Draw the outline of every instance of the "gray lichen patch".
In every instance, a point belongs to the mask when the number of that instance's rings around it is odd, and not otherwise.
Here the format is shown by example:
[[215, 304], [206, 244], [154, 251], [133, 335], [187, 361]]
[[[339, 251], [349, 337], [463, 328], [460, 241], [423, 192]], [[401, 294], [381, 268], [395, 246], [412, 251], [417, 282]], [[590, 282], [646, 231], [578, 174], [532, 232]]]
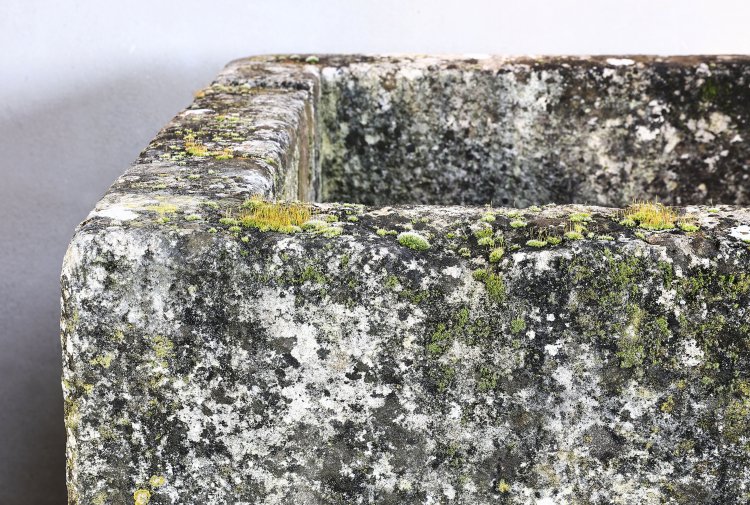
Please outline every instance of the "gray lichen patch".
[[[259, 57], [234, 62], [157, 136], [78, 228], [65, 257], [62, 278], [62, 337], [69, 504], [241, 504], [744, 503], [750, 499], [750, 213], [744, 192], [744, 58], [469, 59], [302, 56]], [[315, 203], [327, 197], [350, 201]]]

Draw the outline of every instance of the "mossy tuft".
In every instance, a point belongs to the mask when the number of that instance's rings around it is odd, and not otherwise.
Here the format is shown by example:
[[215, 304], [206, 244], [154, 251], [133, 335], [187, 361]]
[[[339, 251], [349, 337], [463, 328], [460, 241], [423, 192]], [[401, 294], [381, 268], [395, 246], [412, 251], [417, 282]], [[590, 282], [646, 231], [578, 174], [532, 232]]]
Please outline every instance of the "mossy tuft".
[[[302, 230], [301, 226], [311, 219], [311, 210], [308, 205], [296, 202], [275, 202], [267, 201], [260, 197], [256, 196], [244, 201], [239, 217], [233, 220], [245, 227], [255, 228], [261, 231], [274, 231], [284, 233], [292, 233]], [[226, 221], [233, 218], [229, 217], [221, 220], [222, 224], [230, 224]]]
[[478, 240], [484, 238], [492, 237], [494, 233], [492, 227], [490, 226], [485, 226], [481, 228], [480, 228], [474, 232], [474, 235]]
[[383, 237], [389, 235], [397, 235], [397, 233], [399, 233], [394, 230], [388, 230], [383, 228], [379, 228], [375, 231], [378, 236]]
[[490, 272], [484, 269], [477, 269], [472, 274], [474, 279], [483, 283], [488, 294], [492, 300], [498, 303], [504, 301], [506, 294], [506, 288], [502, 276], [496, 273]]
[[678, 226], [682, 231], [690, 233], [699, 231], [700, 227], [697, 223], [691, 220], [687, 219], [683, 219], [678, 222]]
[[578, 231], [573, 230], [566, 232], [564, 235], [566, 239], [571, 240], [580, 240], [584, 238], [583, 234]]
[[674, 210], [659, 203], [653, 202], [636, 202], [625, 209], [622, 223], [624, 221], [630, 220], [638, 224], [641, 228], [654, 231], [675, 229], [677, 216]]
[[591, 214], [583, 212], [579, 212], [577, 213], [573, 213], [568, 216], [568, 219], [572, 222], [587, 222], [591, 221]]
[[489, 255], [489, 259], [490, 263], [498, 263], [502, 258], [504, 254], [504, 248], [500, 247], [499, 247], [492, 250]]
[[402, 245], [418, 251], [422, 251], [426, 250], [430, 248], [430, 244], [428, 240], [423, 236], [415, 232], [408, 231], [400, 233], [397, 237], [397, 241]]
[[515, 335], [521, 332], [526, 329], [526, 324], [524, 319], [519, 317], [512, 320], [510, 325], [511, 333]]
[[205, 157], [209, 155], [209, 151], [207, 147], [200, 142], [201, 141], [196, 140], [195, 134], [190, 133], [184, 136], [184, 147], [186, 152], [192, 156], [197, 157]]

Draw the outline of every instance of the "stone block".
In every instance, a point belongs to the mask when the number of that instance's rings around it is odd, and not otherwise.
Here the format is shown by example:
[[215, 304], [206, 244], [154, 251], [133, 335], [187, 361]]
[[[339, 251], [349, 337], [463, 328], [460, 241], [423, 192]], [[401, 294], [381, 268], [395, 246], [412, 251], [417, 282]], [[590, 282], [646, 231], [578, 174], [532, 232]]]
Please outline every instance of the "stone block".
[[62, 279], [62, 337], [69, 504], [381, 504], [746, 503], [750, 497], [750, 146], [750, 60], [744, 57], [499, 58], [491, 57], [266, 56], [235, 61], [156, 137], [78, 227], [64, 260]]

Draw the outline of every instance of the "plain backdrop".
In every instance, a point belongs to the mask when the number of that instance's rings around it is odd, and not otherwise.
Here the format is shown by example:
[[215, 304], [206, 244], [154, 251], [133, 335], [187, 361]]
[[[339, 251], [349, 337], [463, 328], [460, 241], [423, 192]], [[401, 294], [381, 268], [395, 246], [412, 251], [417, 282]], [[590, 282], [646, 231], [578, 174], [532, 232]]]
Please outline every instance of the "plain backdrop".
[[440, 0], [206, 1], [182, 0], [77, 1], [0, 0], [0, 505], [65, 504], [65, 463], [59, 339], [59, 272], [66, 245], [76, 225], [163, 124], [191, 101], [192, 92], [208, 83], [225, 62], [238, 57], [264, 53], [342, 53], [369, 52], [541, 54], [633, 54], [750, 53], [750, 3], [745, 0], [602, 0], [444, 1]]

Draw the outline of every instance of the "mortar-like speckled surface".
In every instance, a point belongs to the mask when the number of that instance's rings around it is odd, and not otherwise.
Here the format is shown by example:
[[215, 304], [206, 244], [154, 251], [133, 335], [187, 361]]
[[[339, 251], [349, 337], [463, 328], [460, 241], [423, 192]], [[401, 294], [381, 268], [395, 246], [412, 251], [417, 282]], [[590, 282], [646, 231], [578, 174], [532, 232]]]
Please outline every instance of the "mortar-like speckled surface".
[[[525, 209], [445, 206], [368, 207], [343, 203], [310, 205], [315, 225], [290, 234], [241, 227], [234, 220], [244, 199], [253, 194], [310, 200], [340, 194], [357, 201], [402, 201], [403, 171], [381, 192], [375, 169], [369, 179], [350, 167], [369, 168], [377, 151], [332, 149], [329, 141], [342, 133], [330, 124], [335, 109], [343, 129], [342, 105], [330, 106], [332, 88], [359, 90], [383, 68], [410, 68], [406, 59], [271, 57], [235, 62], [154, 140], [78, 229], [64, 260], [62, 332], [70, 504], [472, 504], [747, 503], [750, 493], [750, 210], [731, 205], [689, 206], [676, 210], [687, 227], [657, 232], [627, 225], [618, 209], [578, 205], [547, 205]], [[413, 65], [450, 74], [463, 68], [566, 68], [560, 60], [530, 61], [412, 58]], [[490, 194], [467, 186], [424, 187], [414, 183], [414, 200], [475, 201]], [[557, 193], [523, 169], [535, 186], [506, 186], [535, 203]], [[613, 72], [652, 72], [653, 61], [612, 62]], [[446, 147], [445, 157], [489, 140], [468, 136]], [[375, 70], [345, 86], [342, 76], [370, 62]], [[740, 183], [721, 187], [731, 202], [746, 202]], [[731, 155], [726, 174], [742, 178], [741, 160]], [[644, 185], [612, 197], [653, 196]], [[608, 59], [576, 61], [600, 69]], [[332, 155], [349, 157], [348, 166], [330, 160]], [[406, 129], [415, 126], [400, 116], [396, 122]], [[705, 64], [690, 60], [665, 66]], [[732, 59], [735, 73], [748, 71]], [[690, 201], [696, 193], [674, 193]], [[568, 167], [589, 174], [581, 163]], [[700, 149], [719, 149], [713, 140]]]

